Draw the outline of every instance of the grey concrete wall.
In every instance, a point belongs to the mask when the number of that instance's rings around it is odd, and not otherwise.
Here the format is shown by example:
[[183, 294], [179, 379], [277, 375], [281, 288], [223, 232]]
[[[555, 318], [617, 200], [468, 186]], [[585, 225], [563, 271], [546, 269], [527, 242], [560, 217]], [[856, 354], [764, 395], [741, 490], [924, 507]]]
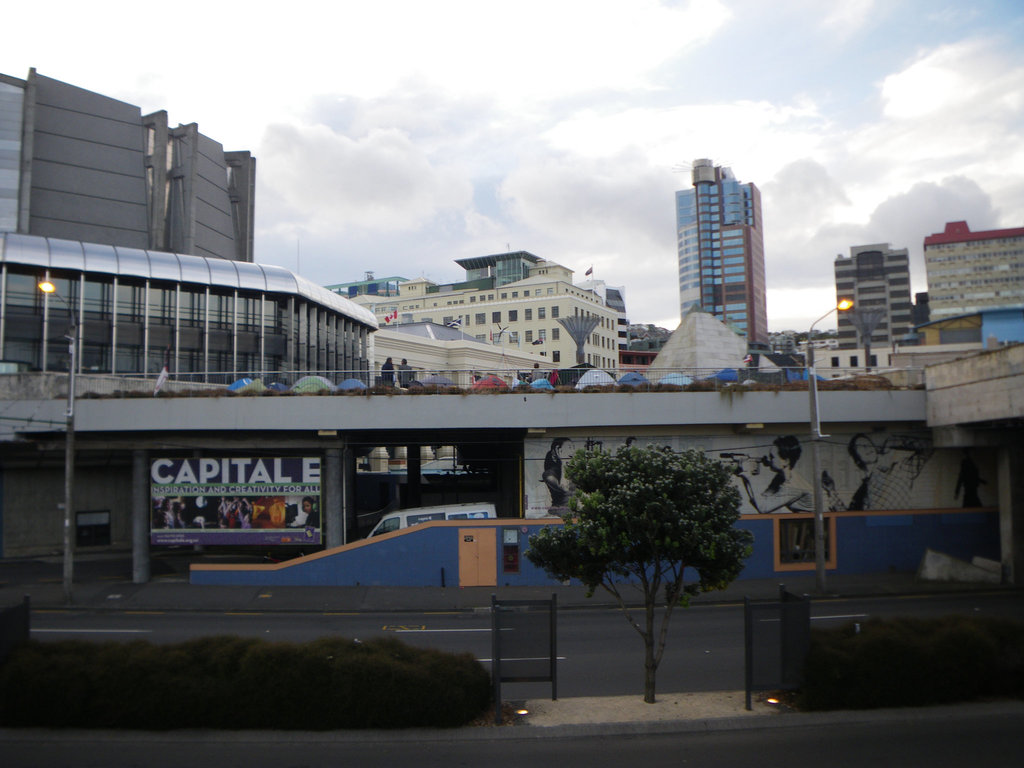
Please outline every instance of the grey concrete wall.
[[930, 366], [926, 369], [926, 386], [928, 394], [928, 409], [927, 418], [929, 426], [947, 426], [1012, 419], [1024, 418], [1024, 387], [1021, 383], [1024, 376], [1024, 345], [1016, 345], [949, 362]]
[[[64, 481], [63, 466], [43, 467], [27, 466], [4, 466], [2, 502], [4, 557], [53, 554], [61, 551], [63, 523]], [[111, 544], [122, 549], [131, 545], [131, 466], [101, 467], [89, 462], [76, 468], [73, 505], [75, 512], [109, 510], [111, 514]]]
[[137, 107], [43, 76], [36, 76], [36, 98], [33, 132], [34, 137], [31, 177], [30, 233], [39, 235], [142, 248], [149, 247], [141, 113]]
[[[77, 421], [80, 431], [224, 430], [249, 429], [286, 430], [427, 429], [479, 429], [613, 426], [734, 425], [744, 428], [748, 424], [808, 424], [807, 392], [749, 392], [738, 394], [682, 392], [678, 393], [636, 393], [452, 395], [231, 397], [94, 399], [79, 401]], [[868, 429], [873, 423], [924, 423], [926, 394], [922, 391], [820, 392], [822, 428], [827, 431], [830, 424], [854, 423]], [[10, 405], [23, 410], [33, 406], [23, 401]], [[37, 412], [45, 414], [47, 403], [39, 402]]]

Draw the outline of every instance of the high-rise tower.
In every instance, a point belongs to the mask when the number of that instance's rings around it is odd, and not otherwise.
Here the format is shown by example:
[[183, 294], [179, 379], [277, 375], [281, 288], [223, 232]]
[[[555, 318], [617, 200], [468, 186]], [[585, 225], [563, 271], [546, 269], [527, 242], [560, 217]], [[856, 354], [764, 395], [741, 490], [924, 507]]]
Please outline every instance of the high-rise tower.
[[768, 343], [762, 217], [759, 191], [753, 183], [740, 184], [729, 168], [716, 166], [707, 158], [693, 161], [692, 175], [693, 189], [676, 191], [680, 309], [682, 314], [695, 305], [744, 333], [749, 342]]
[[908, 249], [894, 249], [886, 243], [850, 247], [850, 257], [837, 256], [834, 266], [837, 301], [842, 298], [854, 300], [853, 311], [839, 313], [837, 323], [840, 349], [898, 344], [913, 328]]

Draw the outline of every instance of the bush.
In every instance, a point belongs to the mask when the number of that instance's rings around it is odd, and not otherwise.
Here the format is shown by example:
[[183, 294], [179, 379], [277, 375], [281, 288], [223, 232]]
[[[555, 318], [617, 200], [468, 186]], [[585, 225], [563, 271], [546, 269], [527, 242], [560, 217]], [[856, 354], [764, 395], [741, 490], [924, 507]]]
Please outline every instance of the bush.
[[798, 703], [800, 707], [813, 710], [916, 706], [968, 701], [991, 696], [1024, 697], [1024, 625], [1000, 619], [951, 616], [939, 619], [872, 620], [861, 624], [859, 633], [853, 623], [837, 629], [813, 631]]
[[308, 730], [428, 727], [456, 727], [472, 721], [490, 704], [490, 676], [472, 656], [411, 647], [391, 638], [357, 641], [329, 637], [305, 644], [274, 643], [228, 636], [206, 638], [173, 645], [156, 645], [146, 642], [92, 644], [78, 641], [50, 643], [29, 642], [15, 650], [0, 670], [0, 725], [7, 727], [61, 727], [169, 730], [178, 728]]

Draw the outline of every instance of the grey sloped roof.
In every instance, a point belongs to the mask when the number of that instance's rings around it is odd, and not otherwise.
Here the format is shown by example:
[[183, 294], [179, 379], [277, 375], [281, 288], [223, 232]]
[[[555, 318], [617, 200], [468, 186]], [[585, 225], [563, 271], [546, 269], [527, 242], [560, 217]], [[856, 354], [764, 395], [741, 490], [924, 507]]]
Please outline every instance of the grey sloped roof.
[[42, 237], [7, 232], [0, 234], [0, 262], [46, 269], [67, 270], [231, 288], [298, 295], [375, 329], [379, 326], [371, 311], [281, 267], [213, 258]]
[[437, 323], [422, 321], [423, 322], [403, 323], [381, 326], [395, 332], [440, 341], [450, 341], [465, 340], [479, 343], [475, 336], [467, 334], [458, 328], [453, 328]]

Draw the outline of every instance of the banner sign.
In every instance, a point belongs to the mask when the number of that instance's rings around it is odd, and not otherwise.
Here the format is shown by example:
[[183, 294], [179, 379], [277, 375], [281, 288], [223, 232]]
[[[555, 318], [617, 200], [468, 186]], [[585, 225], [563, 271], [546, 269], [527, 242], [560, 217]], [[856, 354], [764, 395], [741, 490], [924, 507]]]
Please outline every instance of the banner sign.
[[151, 463], [151, 543], [157, 545], [202, 544], [290, 545], [320, 544], [322, 540], [321, 513], [321, 459], [317, 457], [275, 457], [265, 458], [158, 458]]

